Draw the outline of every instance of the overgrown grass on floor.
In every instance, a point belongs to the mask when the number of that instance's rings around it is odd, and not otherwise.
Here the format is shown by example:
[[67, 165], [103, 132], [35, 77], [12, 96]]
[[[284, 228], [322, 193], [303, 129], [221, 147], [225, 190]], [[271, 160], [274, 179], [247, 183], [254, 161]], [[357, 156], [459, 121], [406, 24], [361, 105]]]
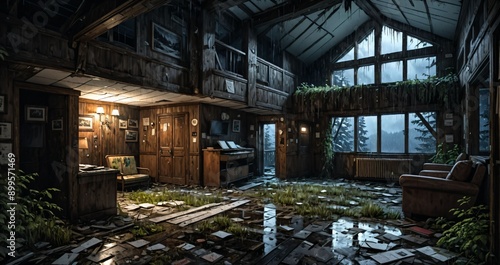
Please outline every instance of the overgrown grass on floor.
[[183, 201], [185, 205], [197, 207], [211, 203], [217, 203], [223, 201], [223, 199], [219, 193], [207, 195], [205, 194], [196, 193], [180, 191], [164, 190], [159, 192], [141, 191], [134, 191], [127, 194], [128, 198], [139, 203], [148, 203], [157, 204], [158, 202], [175, 201]]
[[398, 211], [382, 208], [375, 200], [378, 197], [373, 193], [353, 188], [338, 186], [329, 186], [310, 184], [290, 184], [280, 185], [276, 184], [269, 187], [261, 187], [254, 195], [263, 199], [269, 198], [274, 204], [284, 206], [291, 206], [297, 214], [309, 217], [330, 218], [333, 216], [364, 217], [392, 219], [400, 219], [401, 215]]

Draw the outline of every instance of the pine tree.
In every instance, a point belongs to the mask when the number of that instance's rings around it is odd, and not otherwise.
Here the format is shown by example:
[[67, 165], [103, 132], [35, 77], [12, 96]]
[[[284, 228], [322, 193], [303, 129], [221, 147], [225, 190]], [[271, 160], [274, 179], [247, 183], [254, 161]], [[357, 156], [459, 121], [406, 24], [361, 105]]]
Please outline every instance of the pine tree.
[[354, 151], [353, 130], [352, 125], [349, 118], [343, 117], [334, 118], [333, 124], [333, 128], [332, 132], [334, 145], [334, 151], [341, 152], [347, 152]]
[[[416, 114], [414, 119], [410, 122], [416, 126], [415, 130], [420, 133], [418, 134], [421, 136], [415, 137], [415, 140], [419, 141], [418, 147], [414, 148], [418, 151], [422, 153], [434, 153], [436, 150], [436, 139], [424, 124], [424, 123]], [[423, 112], [421, 114], [432, 128], [436, 128], [436, 118], [434, 112]]]
[[361, 116], [358, 120], [358, 151], [361, 152], [367, 152], [369, 151], [367, 142], [369, 139], [367, 136], [368, 131], [366, 130], [365, 117]]

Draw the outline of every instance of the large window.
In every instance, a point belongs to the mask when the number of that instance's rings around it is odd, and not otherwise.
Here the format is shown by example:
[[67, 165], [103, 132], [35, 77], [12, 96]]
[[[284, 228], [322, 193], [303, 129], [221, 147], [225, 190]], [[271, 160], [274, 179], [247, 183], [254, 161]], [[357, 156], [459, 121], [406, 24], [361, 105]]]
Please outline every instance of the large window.
[[490, 152], [490, 140], [489, 117], [490, 103], [489, 88], [480, 88], [479, 91], [479, 152]]
[[416, 112], [414, 113], [386, 114], [366, 116], [338, 117], [332, 118], [333, 126], [333, 131], [334, 151], [339, 152], [348, 152], [371, 153], [417, 153], [428, 154], [436, 152], [436, 112]]
[[[404, 32], [398, 31], [386, 26], [383, 26], [380, 34], [374, 30], [371, 31], [356, 43], [346, 49], [344, 54], [334, 62], [331, 85], [347, 87], [350, 86], [397, 82], [407, 80], [422, 79], [426, 79], [436, 75], [436, 63], [435, 49], [426, 49], [434, 46], [432, 44], [416, 37], [408, 35]], [[342, 71], [350, 71], [357, 77], [348, 80], [350, 82], [338, 81], [343, 79]], [[408, 58], [402, 56], [405, 54], [411, 54], [413, 57], [415, 53], [405, 53], [405, 52], [419, 49], [423, 49], [416, 57]], [[380, 43], [380, 50], [378, 55], [377, 52], [375, 43]], [[380, 69], [380, 75], [375, 74], [376, 69]], [[406, 45], [403, 45], [403, 40], [406, 40]]]

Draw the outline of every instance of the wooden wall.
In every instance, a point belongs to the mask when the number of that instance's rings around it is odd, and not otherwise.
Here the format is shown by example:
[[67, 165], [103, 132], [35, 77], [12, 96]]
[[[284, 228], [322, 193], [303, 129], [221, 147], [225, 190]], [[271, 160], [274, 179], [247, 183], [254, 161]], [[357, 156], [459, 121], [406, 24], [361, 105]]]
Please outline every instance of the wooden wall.
[[[106, 166], [105, 157], [107, 155], [119, 154], [134, 155], [140, 166], [141, 164], [139, 158], [139, 141], [135, 142], [125, 142], [125, 129], [120, 129], [118, 124], [120, 120], [135, 120], [139, 123], [139, 108], [131, 106], [120, 104], [81, 99], [79, 103], [78, 114], [81, 116], [90, 117], [93, 119], [92, 130], [80, 129], [78, 134], [79, 138], [87, 138], [89, 150], [79, 150], [79, 162], [83, 164], [102, 165]], [[105, 114], [100, 116], [103, 121], [107, 119], [112, 123], [108, 125], [103, 125], [99, 119], [99, 115], [95, 113], [98, 106], [103, 107]], [[119, 109], [120, 117], [111, 116], [112, 109]], [[126, 129], [140, 132], [141, 128], [129, 128]]]

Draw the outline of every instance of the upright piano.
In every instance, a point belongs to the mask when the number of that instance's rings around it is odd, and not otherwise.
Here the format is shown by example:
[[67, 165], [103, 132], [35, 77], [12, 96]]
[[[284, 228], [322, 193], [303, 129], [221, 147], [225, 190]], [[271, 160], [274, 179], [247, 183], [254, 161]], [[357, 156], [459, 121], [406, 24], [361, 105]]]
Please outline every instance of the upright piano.
[[244, 179], [252, 176], [253, 172], [254, 148], [249, 148], [238, 147], [236, 148], [211, 148], [203, 149], [204, 158], [203, 163], [203, 167], [204, 185], [207, 186], [217, 187], [226, 186], [232, 182]]

